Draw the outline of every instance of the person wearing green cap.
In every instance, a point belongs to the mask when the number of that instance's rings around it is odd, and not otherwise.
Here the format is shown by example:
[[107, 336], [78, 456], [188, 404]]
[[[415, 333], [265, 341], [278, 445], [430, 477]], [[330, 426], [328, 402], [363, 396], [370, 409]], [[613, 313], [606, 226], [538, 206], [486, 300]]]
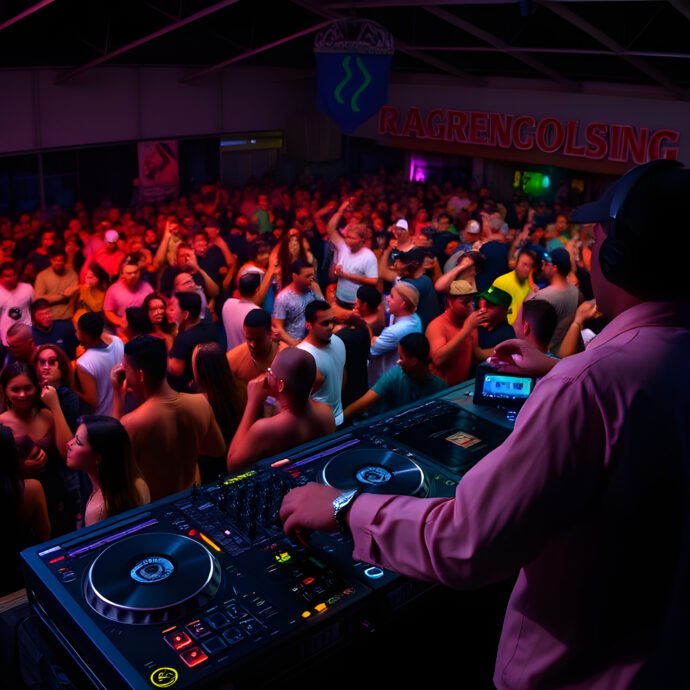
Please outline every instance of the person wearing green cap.
[[484, 323], [477, 328], [477, 343], [474, 349], [474, 359], [478, 362], [482, 362], [492, 355], [495, 347], [501, 342], [515, 337], [513, 326], [509, 324], [509, 316], [511, 312], [511, 305], [513, 298], [509, 293], [493, 285], [477, 295], [479, 309], [484, 311], [486, 318]]

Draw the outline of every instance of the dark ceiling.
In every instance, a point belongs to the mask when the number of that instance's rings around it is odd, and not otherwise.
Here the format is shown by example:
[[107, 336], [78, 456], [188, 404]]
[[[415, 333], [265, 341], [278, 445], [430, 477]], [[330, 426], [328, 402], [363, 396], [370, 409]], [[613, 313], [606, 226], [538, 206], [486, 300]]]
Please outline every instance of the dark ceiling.
[[314, 69], [314, 38], [318, 27], [330, 19], [357, 18], [377, 21], [395, 36], [394, 73], [450, 74], [460, 82], [480, 85], [497, 76], [547, 80], [572, 90], [587, 89], [583, 82], [608, 82], [659, 86], [675, 99], [690, 100], [690, 0], [455, 0], [437, 0], [431, 3], [408, 0], [334, 0], [323, 2], [311, 0], [221, 0], [32, 0], [4, 0], [0, 2], [0, 68], [54, 66], [65, 68], [60, 80], [78, 79], [80, 74], [100, 64], [186, 65], [185, 80], [240, 64]]

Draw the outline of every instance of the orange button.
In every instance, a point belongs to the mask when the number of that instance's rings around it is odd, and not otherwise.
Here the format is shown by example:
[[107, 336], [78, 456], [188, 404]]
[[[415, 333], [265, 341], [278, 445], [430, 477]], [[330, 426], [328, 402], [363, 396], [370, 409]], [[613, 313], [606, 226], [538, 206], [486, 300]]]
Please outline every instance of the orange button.
[[190, 646], [193, 642], [190, 636], [186, 632], [181, 631], [164, 636], [166, 641], [174, 650], [178, 651]]
[[206, 661], [209, 657], [198, 647], [194, 647], [181, 654], [180, 657], [185, 664], [189, 667], [192, 668]]

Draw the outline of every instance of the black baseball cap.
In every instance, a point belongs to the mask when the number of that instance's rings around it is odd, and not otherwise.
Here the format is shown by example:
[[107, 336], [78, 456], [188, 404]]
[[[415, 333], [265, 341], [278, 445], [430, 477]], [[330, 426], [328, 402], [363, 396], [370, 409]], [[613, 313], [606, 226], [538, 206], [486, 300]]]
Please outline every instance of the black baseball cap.
[[579, 223], [589, 223], [602, 222], [616, 219], [626, 199], [633, 195], [648, 200], [648, 207], [657, 209], [666, 207], [676, 215], [679, 208], [684, 208], [690, 193], [690, 169], [684, 168], [682, 163], [676, 160], [660, 159], [642, 165], [632, 169], [609, 187], [599, 200], [580, 206], [571, 213], [570, 220]]
[[555, 265], [561, 275], [568, 275], [572, 268], [570, 255], [565, 248], [557, 248], [552, 250], [543, 252], [542, 262], [551, 263]]

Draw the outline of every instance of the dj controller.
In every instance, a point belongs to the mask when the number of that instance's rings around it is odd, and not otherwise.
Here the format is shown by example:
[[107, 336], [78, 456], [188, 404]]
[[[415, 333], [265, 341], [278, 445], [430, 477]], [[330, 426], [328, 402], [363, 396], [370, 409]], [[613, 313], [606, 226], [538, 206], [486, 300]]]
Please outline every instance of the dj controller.
[[367, 563], [352, 560], [352, 541], [343, 535], [312, 534], [306, 544], [293, 543], [283, 534], [278, 514], [283, 496], [292, 488], [315, 480], [344, 490], [357, 487], [369, 492], [427, 497], [452, 496], [463, 474], [508, 436], [511, 425], [473, 408], [462, 385], [444, 394], [305, 445], [285, 455], [267, 459], [245, 473], [231, 475], [26, 550], [22, 555], [26, 583], [33, 609], [70, 654], [91, 686], [98, 688], [234, 687], [254, 684], [255, 678], [275, 676], [329, 648], [353, 639], [371, 620], [390, 613], [429, 587]]

